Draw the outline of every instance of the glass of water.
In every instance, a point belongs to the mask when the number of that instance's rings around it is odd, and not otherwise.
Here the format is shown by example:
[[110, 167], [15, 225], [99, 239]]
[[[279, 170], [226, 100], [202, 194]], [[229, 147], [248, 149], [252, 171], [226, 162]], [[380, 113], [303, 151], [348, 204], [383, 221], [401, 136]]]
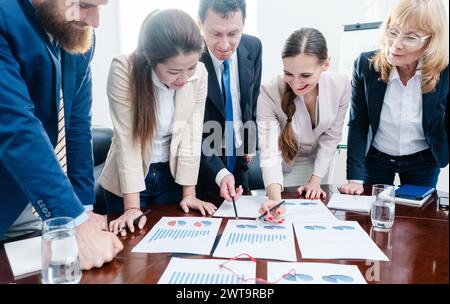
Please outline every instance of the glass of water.
[[59, 217], [46, 220], [43, 222], [42, 229], [42, 283], [47, 284], [76, 284], [80, 282], [82, 274], [79, 257], [78, 245], [77, 243], [75, 225], [73, 219], [68, 217]]
[[373, 185], [372, 190], [371, 218], [374, 229], [381, 230], [390, 230], [394, 224], [395, 212], [395, 187], [391, 185]]

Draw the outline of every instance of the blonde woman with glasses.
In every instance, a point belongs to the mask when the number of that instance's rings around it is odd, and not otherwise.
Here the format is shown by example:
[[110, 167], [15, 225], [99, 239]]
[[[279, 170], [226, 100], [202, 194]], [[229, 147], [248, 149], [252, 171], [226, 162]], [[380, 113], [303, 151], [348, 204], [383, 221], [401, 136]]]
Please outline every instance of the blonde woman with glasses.
[[448, 129], [448, 97], [449, 75], [448, 23], [444, 6], [441, 0], [402, 0], [392, 12], [382, 26], [383, 34], [378, 51], [361, 54], [355, 63], [352, 84], [353, 88], [348, 138], [347, 173], [348, 184], [340, 186], [341, 193], [358, 194], [363, 193], [363, 184], [393, 184], [395, 173], [399, 174], [401, 184], [408, 184], [435, 187], [441, 170], [449, 163]]

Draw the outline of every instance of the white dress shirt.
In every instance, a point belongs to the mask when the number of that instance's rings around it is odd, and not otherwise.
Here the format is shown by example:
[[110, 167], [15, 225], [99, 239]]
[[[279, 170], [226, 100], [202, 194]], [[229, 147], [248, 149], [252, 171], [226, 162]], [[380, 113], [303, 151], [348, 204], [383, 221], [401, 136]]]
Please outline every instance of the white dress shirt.
[[402, 82], [395, 66], [391, 71], [389, 80], [380, 117], [380, 121], [378, 130], [372, 144], [377, 150], [392, 156], [401, 156], [413, 154], [430, 148], [425, 137], [422, 124], [423, 118], [422, 92], [421, 85], [422, 79], [420, 70], [408, 81], [405, 87]]
[[[230, 62], [230, 86], [232, 98], [233, 115], [234, 121], [235, 143], [236, 149], [239, 149], [243, 143], [243, 140], [241, 134], [241, 130], [243, 126], [242, 117], [242, 113], [240, 103], [240, 91], [239, 74], [237, 53], [235, 52], [229, 60]], [[224, 67], [223, 66], [223, 61], [216, 58], [210, 49], [209, 51], [216, 74], [220, 89], [222, 90], [222, 76]], [[222, 180], [226, 176], [231, 174], [228, 170], [224, 168], [217, 174], [215, 179], [216, 183], [219, 187]], [[225, 139], [224, 137], [222, 146], [225, 147]]]
[[152, 71], [152, 79], [156, 101], [157, 115], [157, 121], [154, 139], [149, 151], [151, 163], [163, 163], [169, 161], [172, 130], [175, 108], [175, 90], [169, 88], [164, 84], [160, 80], [154, 71]]

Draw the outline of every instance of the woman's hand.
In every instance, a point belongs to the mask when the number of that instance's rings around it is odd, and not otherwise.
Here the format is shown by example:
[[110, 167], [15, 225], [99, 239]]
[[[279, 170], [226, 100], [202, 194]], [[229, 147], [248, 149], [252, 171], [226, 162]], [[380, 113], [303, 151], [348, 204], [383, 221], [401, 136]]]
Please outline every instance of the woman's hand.
[[271, 212], [268, 211], [276, 205], [280, 203], [280, 201], [273, 200], [269, 200], [264, 202], [259, 210], [260, 215], [265, 214], [265, 215], [264, 219], [275, 223], [282, 224], [285, 220], [283, 215], [285, 211], [285, 207], [281, 206]]
[[364, 188], [363, 184], [350, 181], [348, 184], [341, 185], [338, 189], [342, 194], [359, 195], [360, 195], [364, 192]]
[[208, 212], [208, 215], [212, 215], [217, 209], [217, 208], [214, 204], [207, 202], [205, 202], [199, 199], [194, 195], [189, 195], [182, 198], [184, 199], [180, 202], [180, 206], [185, 213], [189, 213], [190, 208], [195, 210], [199, 210], [204, 217]]
[[[126, 224], [131, 233], [134, 233], [135, 229], [133, 223], [133, 221], [143, 213], [139, 208], [132, 208], [126, 210], [119, 218], [115, 220], [110, 222], [109, 227], [109, 231], [113, 232], [116, 236], [120, 232], [121, 236], [126, 236], [126, 230], [124, 228]], [[142, 229], [144, 227], [147, 220], [146, 216], [143, 216], [138, 223], [138, 229]]]
[[322, 190], [321, 185], [321, 181], [322, 179], [313, 175], [310, 180], [308, 184], [300, 186], [297, 190], [299, 197], [304, 193], [305, 193], [305, 198], [308, 199], [319, 199], [321, 198], [326, 199], [326, 192]]

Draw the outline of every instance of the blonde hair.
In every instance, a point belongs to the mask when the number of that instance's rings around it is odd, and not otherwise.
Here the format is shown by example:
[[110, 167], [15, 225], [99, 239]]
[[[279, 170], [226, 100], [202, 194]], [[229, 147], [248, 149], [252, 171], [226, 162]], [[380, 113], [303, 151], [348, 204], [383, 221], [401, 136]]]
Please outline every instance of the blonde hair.
[[401, 0], [393, 11], [384, 22], [382, 26], [383, 35], [380, 40], [380, 50], [374, 57], [370, 59], [374, 65], [374, 70], [381, 74], [380, 79], [386, 83], [388, 82], [392, 66], [387, 59], [386, 54], [389, 47], [386, 43], [384, 37], [385, 31], [395, 24], [409, 24], [415, 26], [419, 30], [430, 34], [427, 46], [422, 55], [420, 69], [422, 73], [422, 94], [431, 92], [435, 89], [436, 85], [439, 80], [441, 72], [447, 67], [449, 60], [448, 37], [448, 22], [445, 13], [445, 9], [442, 0]]

